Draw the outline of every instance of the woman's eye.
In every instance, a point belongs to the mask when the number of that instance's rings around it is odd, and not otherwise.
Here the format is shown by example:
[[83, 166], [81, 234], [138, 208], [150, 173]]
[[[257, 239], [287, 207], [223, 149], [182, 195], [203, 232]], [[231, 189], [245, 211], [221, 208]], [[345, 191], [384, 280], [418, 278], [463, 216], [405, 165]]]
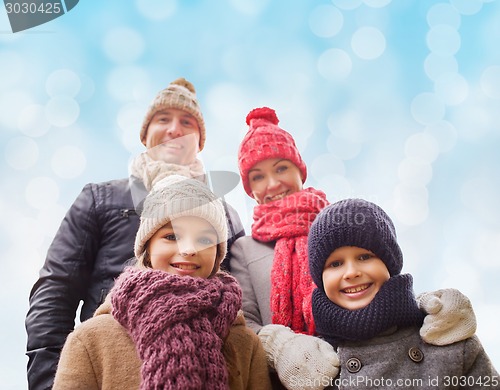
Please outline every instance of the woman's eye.
[[193, 121], [189, 120], [183, 120], [182, 123], [184, 126], [189, 127], [194, 127], [194, 125]]
[[258, 181], [263, 179], [263, 175], [255, 175], [251, 177], [251, 181]]
[[279, 173], [281, 173], [287, 170], [288, 168], [287, 166], [283, 165], [278, 167], [277, 167], [276, 171]]

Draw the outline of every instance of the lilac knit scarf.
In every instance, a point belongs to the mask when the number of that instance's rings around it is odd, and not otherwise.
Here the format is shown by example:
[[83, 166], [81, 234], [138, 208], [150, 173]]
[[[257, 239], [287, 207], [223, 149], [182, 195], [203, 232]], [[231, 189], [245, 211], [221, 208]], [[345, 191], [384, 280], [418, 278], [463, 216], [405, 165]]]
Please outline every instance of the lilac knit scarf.
[[141, 389], [228, 389], [228, 374], [224, 357], [222, 351], [223, 341], [227, 336], [241, 306], [241, 288], [232, 276], [222, 273], [208, 279], [174, 275], [158, 270], [141, 270], [130, 266], [119, 276], [111, 293], [112, 315], [127, 330], [136, 346], [142, 364], [141, 373], [142, 377]]
[[392, 277], [384, 283], [372, 301], [364, 308], [357, 310], [347, 310], [330, 301], [323, 291], [318, 288], [313, 292], [312, 307], [317, 333], [332, 345], [337, 346], [344, 341], [351, 340], [364, 340], [369, 339], [395, 326], [401, 327], [416, 326], [421, 326], [425, 314], [419, 310], [414, 296], [412, 278], [411, 274], [401, 274]]

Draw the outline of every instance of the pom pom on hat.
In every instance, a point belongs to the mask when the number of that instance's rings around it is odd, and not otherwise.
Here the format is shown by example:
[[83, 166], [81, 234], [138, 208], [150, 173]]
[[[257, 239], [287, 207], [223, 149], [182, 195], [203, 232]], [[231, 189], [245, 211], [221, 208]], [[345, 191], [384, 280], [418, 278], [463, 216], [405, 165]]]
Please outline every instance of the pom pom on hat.
[[172, 175], [158, 181], [145, 199], [140, 219], [140, 225], [135, 239], [134, 252], [137, 258], [145, 251], [147, 242], [161, 228], [174, 219], [185, 216], [192, 216], [202, 218], [209, 222], [216, 231], [218, 238], [218, 248], [216, 262], [214, 270], [218, 270], [222, 259], [226, 256], [228, 235], [227, 222], [223, 204], [220, 199], [215, 196], [206, 185], [198, 180], [177, 175]]
[[345, 246], [356, 246], [371, 251], [384, 262], [391, 276], [398, 275], [401, 271], [403, 264], [403, 256], [397, 241], [395, 228], [391, 219], [378, 205], [362, 199], [345, 199], [330, 205], [323, 209], [317, 216], [311, 226], [308, 238], [308, 253], [311, 277], [318, 287], [323, 289], [322, 274], [326, 260], [335, 249]]
[[293, 137], [287, 132], [278, 126], [279, 120], [274, 110], [268, 107], [252, 109], [246, 117], [246, 122], [249, 126], [249, 130], [242, 141], [239, 148], [238, 155], [238, 163], [241, 177], [244, 188], [247, 194], [252, 197], [252, 193], [249, 182], [248, 175], [250, 170], [258, 163], [265, 160], [275, 158], [280, 158], [289, 160], [297, 166], [302, 176], [302, 182], [304, 183], [307, 177], [307, 168], [295, 144]]
[[140, 136], [141, 141], [145, 146], [146, 142], [147, 129], [154, 115], [158, 112], [165, 109], [172, 108], [179, 109], [187, 112], [195, 118], [198, 124], [200, 134], [199, 149], [202, 150], [204, 146], [206, 137], [206, 133], [204, 121], [193, 84], [184, 78], [178, 78], [170, 83], [168, 87], [158, 93], [150, 105], [143, 121]]

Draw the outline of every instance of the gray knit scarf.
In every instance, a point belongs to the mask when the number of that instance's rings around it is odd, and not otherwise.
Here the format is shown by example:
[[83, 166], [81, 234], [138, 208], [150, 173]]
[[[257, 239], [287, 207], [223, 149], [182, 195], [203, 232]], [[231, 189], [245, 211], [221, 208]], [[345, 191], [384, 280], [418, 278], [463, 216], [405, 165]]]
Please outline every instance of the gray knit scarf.
[[332, 345], [337, 346], [344, 341], [351, 340], [364, 340], [372, 338], [393, 327], [421, 326], [425, 315], [418, 307], [413, 291], [413, 280], [411, 274], [400, 274], [392, 277], [384, 283], [370, 304], [358, 310], [350, 310], [342, 308], [334, 303], [325, 295], [324, 291], [317, 288], [313, 291], [312, 302], [312, 307], [316, 328], [316, 332]]

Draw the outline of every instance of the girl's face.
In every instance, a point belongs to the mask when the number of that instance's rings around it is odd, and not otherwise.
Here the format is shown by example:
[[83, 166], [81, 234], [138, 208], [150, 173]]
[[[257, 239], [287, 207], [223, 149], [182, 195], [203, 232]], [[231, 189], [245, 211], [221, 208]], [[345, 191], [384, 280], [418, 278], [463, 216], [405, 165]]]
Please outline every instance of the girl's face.
[[299, 191], [303, 188], [301, 172], [297, 166], [289, 160], [277, 158], [272, 158], [261, 161], [253, 166], [249, 173], [249, 181], [252, 194], [258, 204], [265, 204], [285, 197]]
[[197, 217], [186, 216], [177, 218], [168, 223], [156, 232], [149, 241], [148, 248], [152, 268], [183, 276], [187, 275], [195, 277], [208, 278], [211, 274], [214, 268], [216, 259], [218, 238], [215, 230], [210, 223], [201, 218]]
[[381, 259], [371, 252], [362, 248], [350, 246], [345, 246], [336, 249], [330, 255], [326, 261], [322, 276], [325, 292], [329, 299], [340, 307], [351, 310], [355, 310], [360, 309], [368, 305], [373, 299], [382, 286], [390, 277], [388, 269]]

